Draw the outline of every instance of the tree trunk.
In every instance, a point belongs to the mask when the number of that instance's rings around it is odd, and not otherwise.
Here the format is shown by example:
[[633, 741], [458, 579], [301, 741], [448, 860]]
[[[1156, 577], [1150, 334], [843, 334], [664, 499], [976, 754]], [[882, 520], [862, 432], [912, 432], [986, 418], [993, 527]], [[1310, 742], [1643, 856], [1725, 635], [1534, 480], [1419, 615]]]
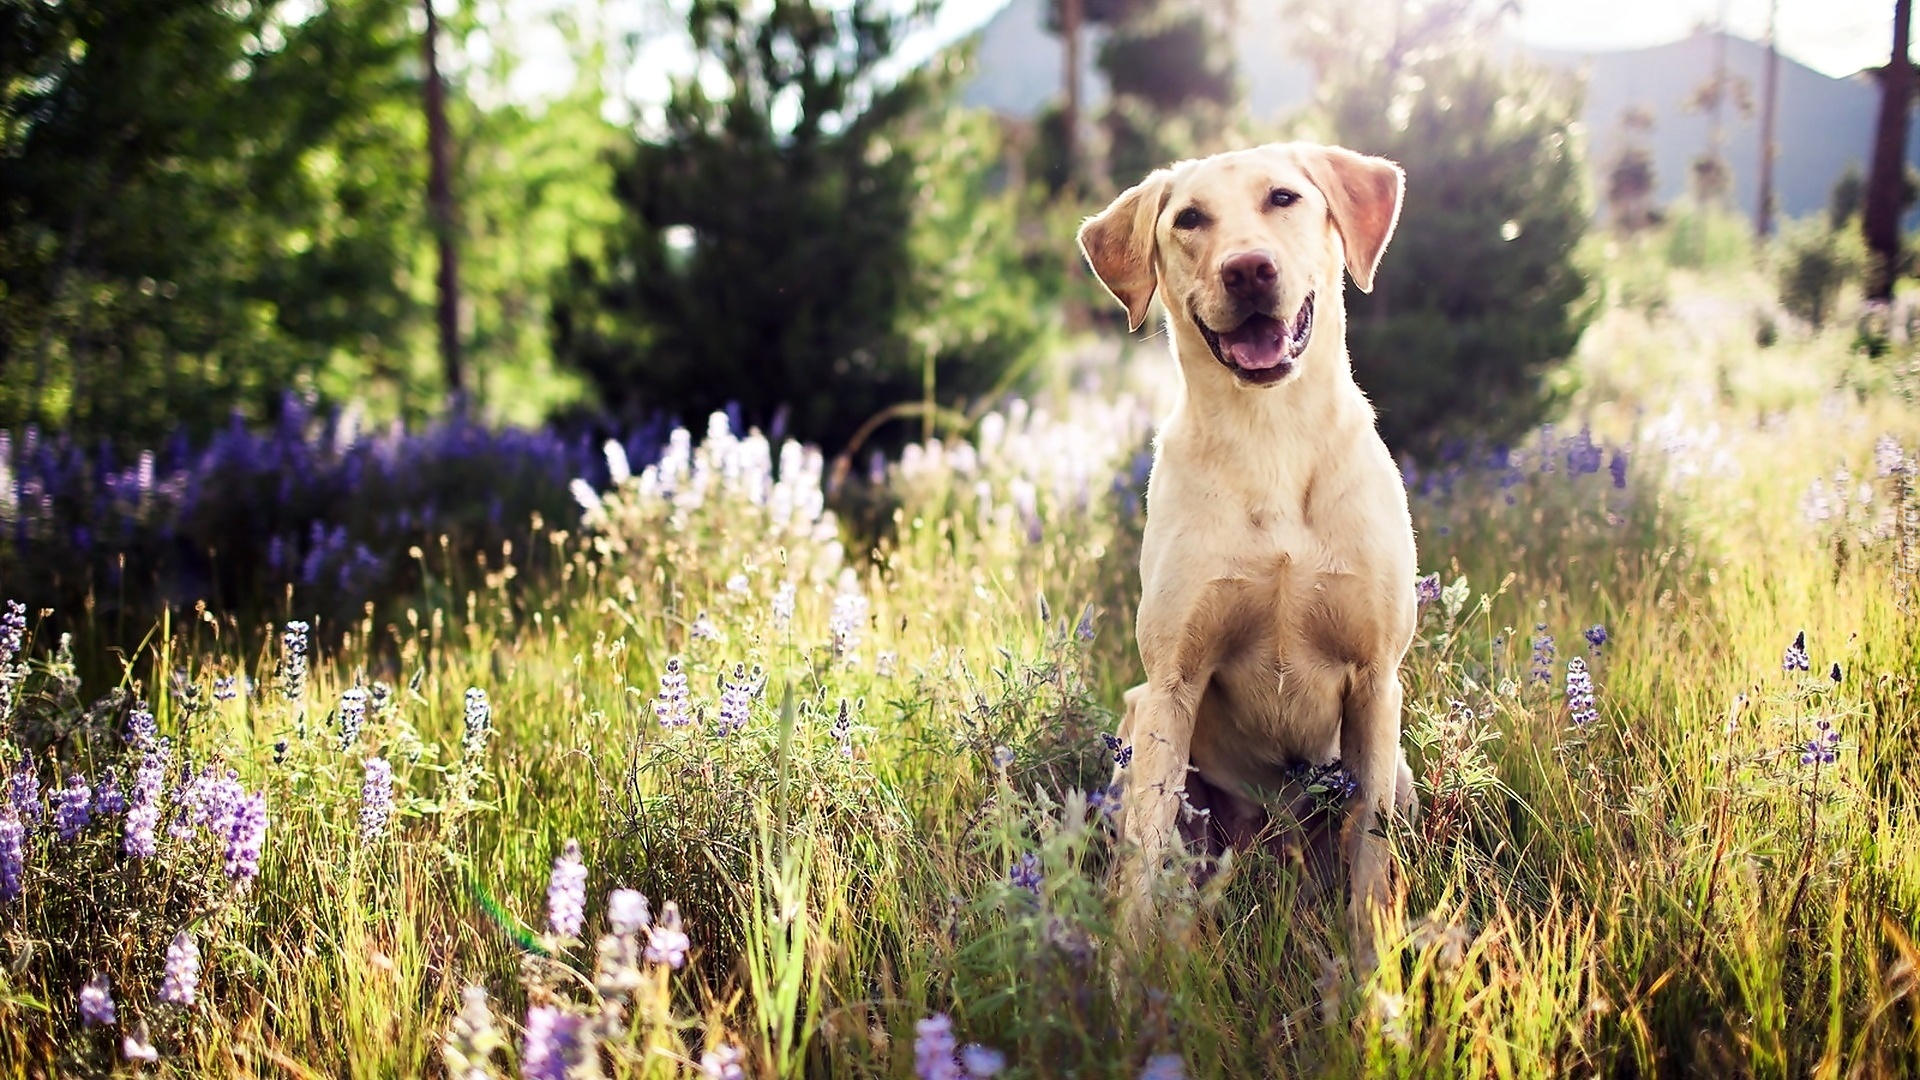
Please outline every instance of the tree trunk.
[[1773, 179], [1776, 151], [1775, 143], [1777, 102], [1778, 54], [1776, 33], [1778, 0], [1772, 0], [1768, 28], [1768, 46], [1763, 75], [1763, 96], [1761, 122], [1756, 233], [1763, 242], [1772, 232], [1773, 200]]
[[1863, 233], [1870, 255], [1866, 294], [1869, 300], [1890, 301], [1898, 269], [1904, 204], [1906, 132], [1914, 74], [1909, 55], [1909, 22], [1913, 0], [1896, 0], [1893, 51], [1881, 79], [1882, 96], [1879, 111], [1874, 150], [1863, 215]]
[[1062, 119], [1063, 139], [1062, 151], [1066, 173], [1062, 190], [1078, 194], [1079, 190], [1080, 169], [1078, 141], [1080, 114], [1080, 60], [1082, 9], [1082, 0], [1061, 0], [1061, 28], [1064, 47], [1064, 99]]
[[450, 141], [445, 112], [444, 88], [437, 67], [437, 22], [432, 0], [422, 0], [426, 16], [426, 30], [423, 48], [426, 76], [424, 93], [429, 156], [428, 202], [431, 226], [437, 242], [439, 262], [437, 278], [437, 321], [440, 350], [450, 408], [457, 414], [466, 409], [466, 388], [459, 338], [459, 305], [458, 260], [455, 233], [456, 214], [450, 183]]

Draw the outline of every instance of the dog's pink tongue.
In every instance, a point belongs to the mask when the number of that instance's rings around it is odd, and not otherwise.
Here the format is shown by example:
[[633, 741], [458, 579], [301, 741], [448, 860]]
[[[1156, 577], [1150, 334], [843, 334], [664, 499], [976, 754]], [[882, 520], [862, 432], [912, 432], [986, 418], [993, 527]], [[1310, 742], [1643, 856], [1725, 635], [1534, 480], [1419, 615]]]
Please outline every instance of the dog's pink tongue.
[[1240, 368], [1248, 370], [1269, 370], [1281, 363], [1285, 356], [1284, 328], [1277, 320], [1264, 316], [1256, 315], [1248, 319], [1237, 329], [1221, 334], [1219, 338], [1222, 350]]

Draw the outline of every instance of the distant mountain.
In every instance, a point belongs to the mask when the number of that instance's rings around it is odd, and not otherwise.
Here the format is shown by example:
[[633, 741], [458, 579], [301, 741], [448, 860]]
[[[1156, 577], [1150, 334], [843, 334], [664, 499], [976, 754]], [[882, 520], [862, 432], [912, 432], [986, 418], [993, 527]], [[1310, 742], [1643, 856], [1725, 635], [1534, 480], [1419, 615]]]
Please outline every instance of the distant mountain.
[[[1649, 140], [1654, 155], [1659, 200], [1667, 203], [1684, 192], [1692, 161], [1707, 144], [1708, 119], [1685, 104], [1713, 71], [1716, 34], [1701, 32], [1679, 42], [1643, 49], [1587, 53], [1526, 48], [1525, 53], [1538, 64], [1584, 71], [1587, 86], [1584, 113], [1592, 169], [1603, 172], [1620, 146], [1622, 114], [1641, 105], [1655, 117]], [[1784, 214], [1797, 217], [1824, 210], [1833, 184], [1850, 164], [1866, 172], [1878, 101], [1878, 87], [1867, 72], [1839, 80], [1780, 57], [1775, 190]], [[1024, 118], [1035, 114], [1057, 95], [1063, 60], [1060, 42], [1044, 28], [1045, 0], [1013, 0], [979, 32], [976, 74], [962, 94], [965, 103]], [[1287, 52], [1277, 2], [1242, 0], [1243, 25], [1237, 48], [1250, 111], [1260, 116], [1283, 115], [1308, 103], [1313, 89], [1310, 68]], [[1760, 102], [1766, 50], [1761, 44], [1726, 36], [1726, 65], [1731, 76], [1745, 81], [1755, 113], [1744, 117], [1730, 105], [1723, 112], [1725, 151], [1734, 172], [1736, 204], [1751, 215], [1756, 199]], [[1093, 105], [1104, 99], [1104, 86], [1092, 64], [1099, 38], [1091, 35], [1084, 52], [1083, 99]], [[1920, 166], [1920, 140], [1910, 129], [1909, 159]]]

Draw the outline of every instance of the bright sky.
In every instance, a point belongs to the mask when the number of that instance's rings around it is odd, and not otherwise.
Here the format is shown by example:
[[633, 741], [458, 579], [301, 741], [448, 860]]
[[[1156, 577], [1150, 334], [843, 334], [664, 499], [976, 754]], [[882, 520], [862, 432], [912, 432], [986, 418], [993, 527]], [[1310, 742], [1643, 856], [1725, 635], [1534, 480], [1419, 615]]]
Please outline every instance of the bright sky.
[[[628, 72], [627, 92], [636, 101], [659, 101], [665, 97], [669, 79], [686, 73], [692, 61], [683, 42], [669, 32], [680, 5], [673, 0], [497, 0], [520, 29], [517, 43], [526, 62], [516, 74], [509, 95], [523, 99], [546, 97], [564, 90], [572, 77], [565, 43], [551, 21], [558, 12], [581, 16], [598, 9], [612, 32], [637, 34], [643, 50]], [[1732, 33], [1756, 41], [1764, 40], [1771, 0], [1521, 0], [1522, 13], [1514, 29], [1525, 43], [1551, 48], [1596, 52], [1664, 44], [1686, 38], [1696, 26], [1716, 24], [1723, 17]], [[1836, 78], [1884, 63], [1891, 46], [1893, 0], [1777, 0], [1780, 47], [1784, 55]], [[942, 0], [931, 32], [910, 45], [907, 52], [919, 54], [978, 29], [1002, 9], [1009, 0]]]

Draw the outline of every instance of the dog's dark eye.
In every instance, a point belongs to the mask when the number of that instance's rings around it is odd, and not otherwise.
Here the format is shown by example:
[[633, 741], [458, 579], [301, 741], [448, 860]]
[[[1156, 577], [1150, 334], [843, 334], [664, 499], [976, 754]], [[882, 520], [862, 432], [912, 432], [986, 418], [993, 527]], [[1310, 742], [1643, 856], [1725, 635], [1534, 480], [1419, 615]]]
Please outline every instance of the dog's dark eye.
[[1189, 207], [1182, 210], [1175, 218], [1173, 224], [1174, 228], [1184, 230], [1198, 228], [1204, 223], [1204, 216], [1196, 207]]
[[1296, 192], [1286, 189], [1274, 189], [1269, 196], [1269, 204], [1274, 207], [1283, 208], [1291, 206], [1300, 199], [1300, 195]]

